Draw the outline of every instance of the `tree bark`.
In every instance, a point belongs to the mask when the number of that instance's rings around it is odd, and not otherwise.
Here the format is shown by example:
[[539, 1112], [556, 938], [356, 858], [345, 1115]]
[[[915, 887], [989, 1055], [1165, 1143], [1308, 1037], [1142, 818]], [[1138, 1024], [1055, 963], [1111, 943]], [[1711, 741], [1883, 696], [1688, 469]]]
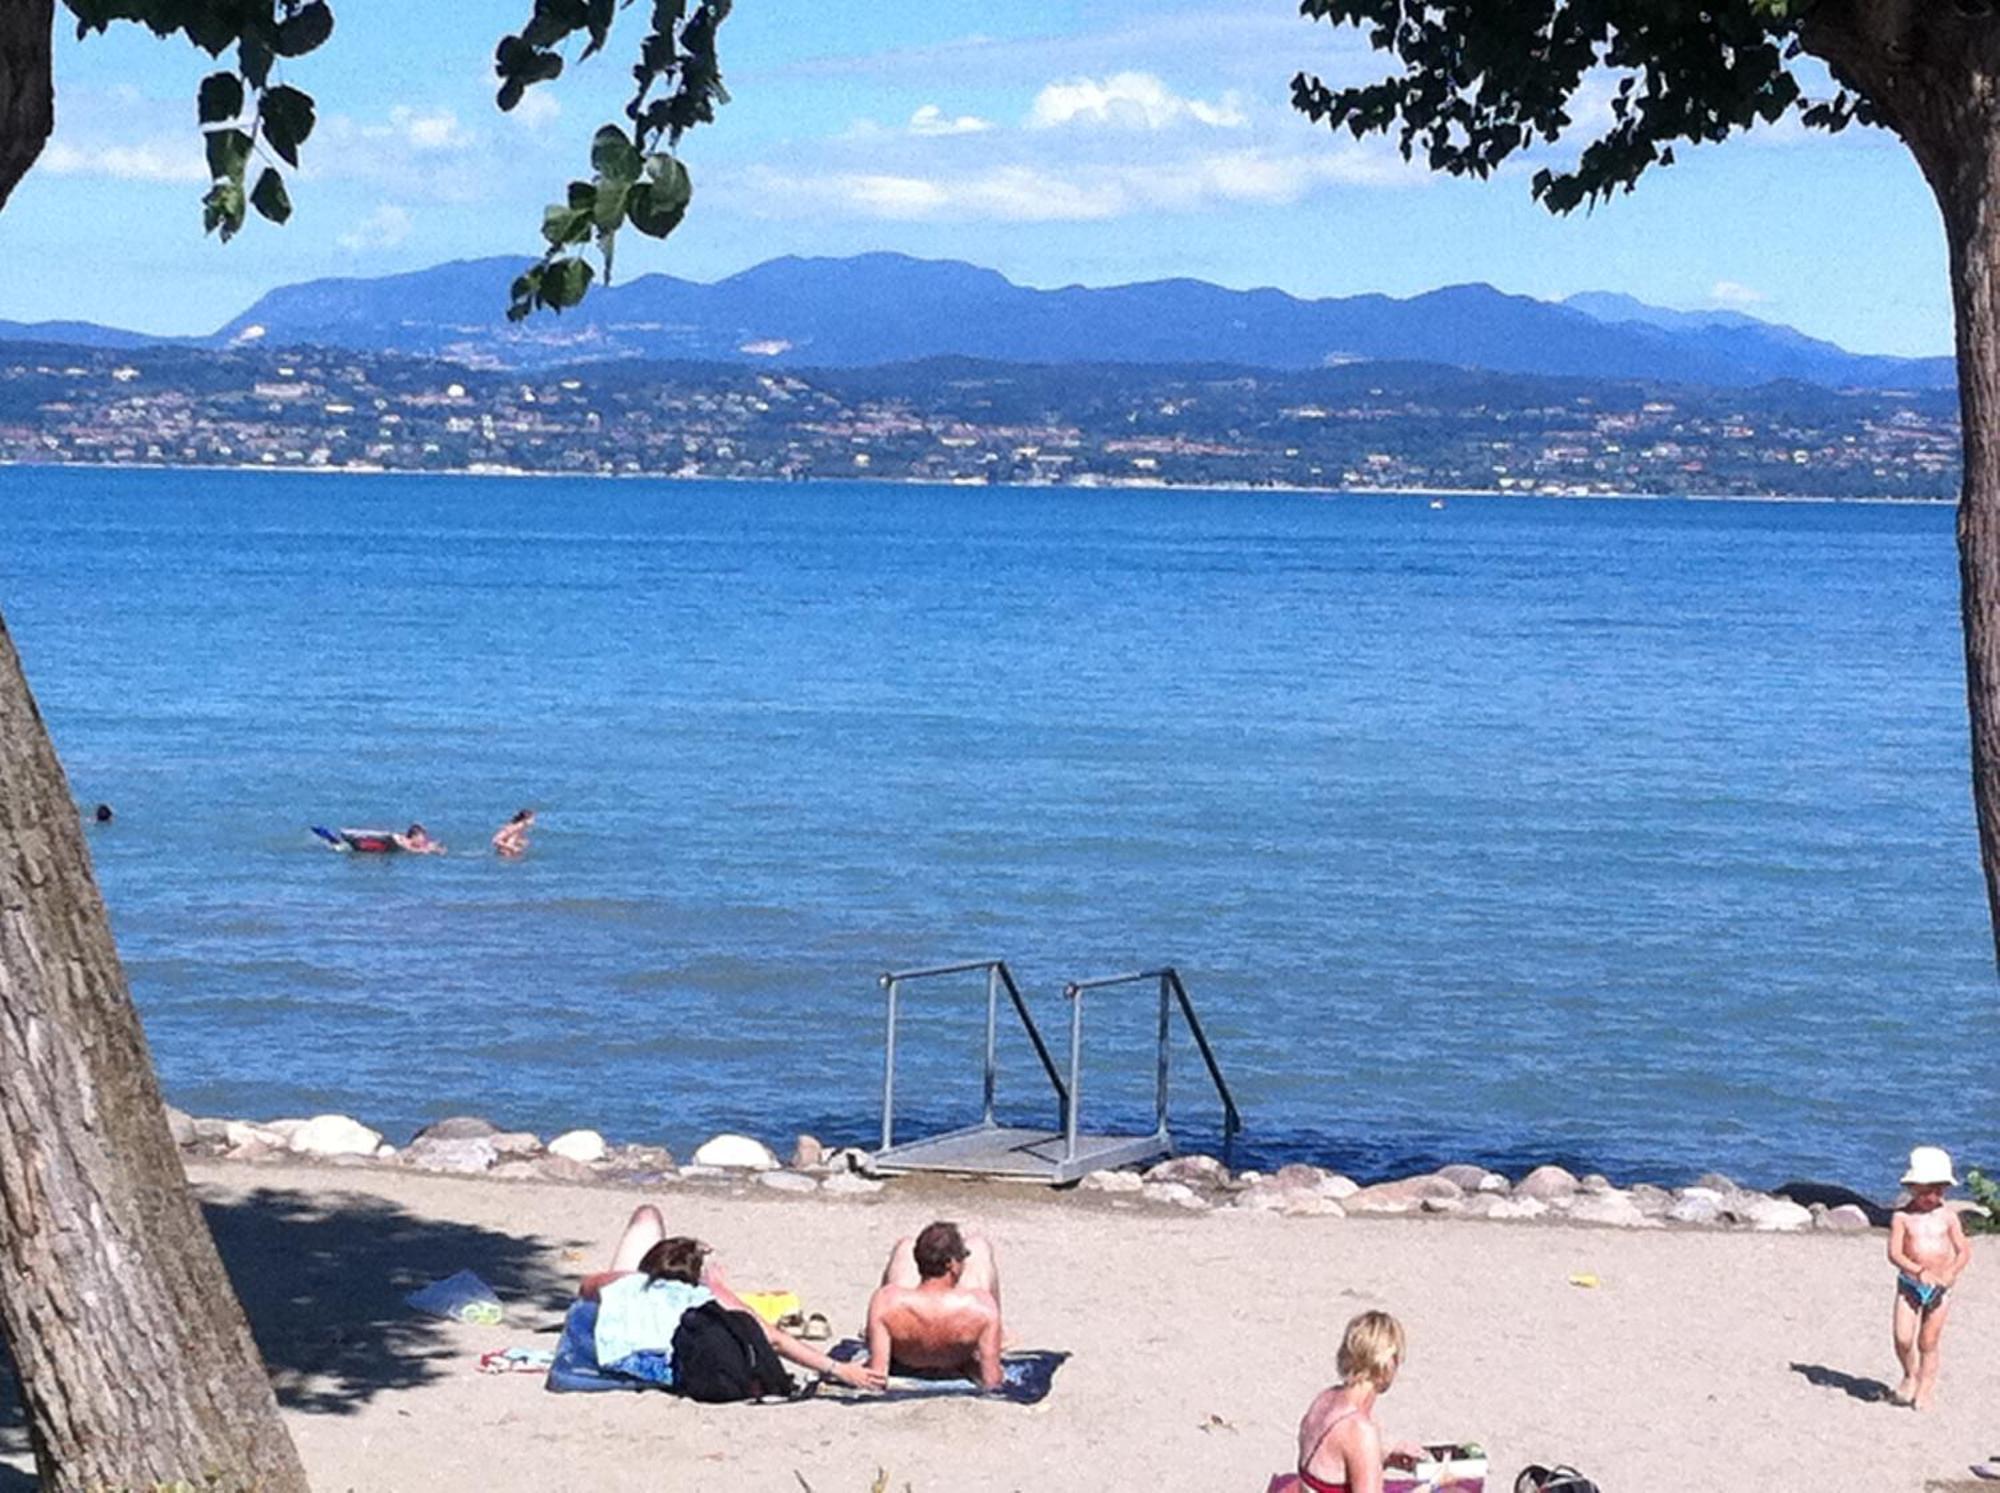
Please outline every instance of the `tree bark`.
[[1973, 795], [1996, 960], [2000, 964], [2000, 18], [1988, 0], [1821, 0], [1809, 13], [1801, 35], [1806, 49], [1829, 63], [1837, 79], [1862, 96], [1912, 151], [1939, 204], [1949, 252], [1961, 410], [1963, 475], [1957, 522]]
[[7, 632], [0, 621], [0, 1321], [17, 1366], [41, 1485], [58, 1493], [190, 1484], [206, 1489], [302, 1493], [308, 1486], [248, 1326], [187, 1183], [165, 1117], [145, 1038], [119, 962], [73, 800]]
[[0, 0], [0, 208], [4, 206], [13, 189], [38, 157], [54, 125], [54, 99], [52, 63], [53, 0]]

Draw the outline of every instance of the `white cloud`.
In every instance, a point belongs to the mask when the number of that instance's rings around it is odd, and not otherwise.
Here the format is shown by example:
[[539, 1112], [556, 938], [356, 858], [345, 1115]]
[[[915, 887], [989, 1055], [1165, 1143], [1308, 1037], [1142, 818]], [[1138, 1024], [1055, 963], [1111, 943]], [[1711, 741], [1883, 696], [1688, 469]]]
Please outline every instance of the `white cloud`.
[[994, 127], [990, 121], [971, 115], [949, 116], [936, 104], [924, 104], [913, 113], [907, 126], [911, 134], [922, 136], [943, 136], [982, 133], [990, 130]]
[[560, 100], [552, 90], [543, 87], [529, 89], [519, 103], [506, 117], [526, 128], [537, 131], [544, 129], [560, 118], [562, 111]]
[[1058, 167], [999, 164], [986, 169], [793, 175], [763, 167], [748, 174], [746, 206], [766, 217], [830, 212], [871, 219], [1037, 222], [1110, 220], [1144, 212], [1197, 212], [1224, 205], [1281, 205], [1299, 201], [1320, 188], [1343, 185], [1393, 186], [1420, 183], [1424, 173], [1403, 163], [1390, 148], [1337, 143], [1300, 152], [1251, 149], [1178, 155], [1154, 160]]
[[401, 245], [408, 237], [413, 226], [413, 216], [403, 207], [387, 202], [380, 204], [349, 231], [338, 236], [337, 241], [342, 248], [357, 254], [394, 248]]
[[1715, 306], [1740, 310], [1765, 303], [1769, 298], [1762, 292], [1742, 283], [1725, 279], [1716, 282], [1710, 292], [1710, 300]]
[[1098, 80], [1086, 77], [1046, 84], [1035, 97], [1026, 122], [1030, 128], [1045, 129], [1074, 125], [1155, 131], [1190, 122], [1213, 128], [1238, 128], [1248, 123], [1237, 94], [1229, 91], [1217, 103], [1177, 95], [1155, 74], [1126, 70]]
[[414, 150], [421, 152], [441, 152], [462, 150], [475, 143], [475, 137], [461, 125], [455, 112], [447, 108], [421, 112], [408, 106], [399, 105], [391, 109], [386, 130], [375, 126], [373, 131], [398, 137]]
[[186, 138], [173, 137], [128, 144], [79, 145], [60, 139], [50, 143], [37, 168], [56, 175], [95, 176], [131, 182], [184, 183], [207, 183], [210, 179], [198, 136], [190, 132]]

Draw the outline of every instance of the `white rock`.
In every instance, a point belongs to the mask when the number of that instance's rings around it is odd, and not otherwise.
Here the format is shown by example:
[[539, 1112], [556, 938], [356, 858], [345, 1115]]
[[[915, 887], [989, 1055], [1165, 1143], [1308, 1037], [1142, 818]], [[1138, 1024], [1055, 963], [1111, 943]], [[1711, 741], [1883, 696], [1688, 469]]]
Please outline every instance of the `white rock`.
[[587, 1164], [604, 1160], [608, 1150], [605, 1140], [599, 1132], [589, 1129], [579, 1129], [563, 1133], [550, 1141], [546, 1149], [549, 1155]]
[[1545, 1202], [1574, 1195], [1578, 1189], [1577, 1179], [1563, 1167], [1546, 1165], [1535, 1169], [1514, 1186], [1514, 1196], [1536, 1199]]
[[806, 1170], [823, 1166], [826, 1155], [826, 1149], [822, 1142], [810, 1134], [801, 1133], [796, 1139], [791, 1159], [792, 1170]]
[[1210, 1204], [1190, 1187], [1183, 1183], [1173, 1182], [1148, 1182], [1143, 1184], [1140, 1193], [1141, 1197], [1150, 1202], [1169, 1204], [1192, 1210], [1200, 1210], [1208, 1208]]
[[813, 1178], [796, 1172], [779, 1170], [764, 1172], [758, 1175], [757, 1181], [765, 1187], [783, 1192], [796, 1193], [815, 1192], [820, 1184]]
[[1226, 1184], [1229, 1179], [1229, 1171], [1218, 1158], [1201, 1154], [1170, 1157], [1156, 1164], [1144, 1174], [1144, 1180], [1151, 1182], [1178, 1183], [1198, 1187], [1214, 1187]]
[[1497, 1199], [1486, 1208], [1486, 1216], [1491, 1219], [1514, 1220], [1524, 1220], [1542, 1217], [1549, 1212], [1548, 1204], [1537, 1198], [1532, 1197], [1512, 1196]]
[[1721, 1220], [1721, 1200], [1709, 1189], [1694, 1188], [1685, 1190], [1666, 1211], [1665, 1218], [1675, 1222], [1705, 1226], [1715, 1224]]
[[531, 1132], [499, 1132], [487, 1138], [500, 1156], [515, 1157], [533, 1155], [541, 1150], [541, 1143], [538, 1136]]
[[499, 1160], [499, 1153], [489, 1137], [467, 1137], [457, 1138], [419, 1138], [404, 1150], [403, 1160], [406, 1165], [429, 1171], [472, 1174], [488, 1171]]
[[325, 1157], [342, 1156], [373, 1156], [384, 1139], [381, 1134], [348, 1117], [339, 1115], [322, 1115], [296, 1125], [286, 1138], [287, 1149], [300, 1154]]
[[1817, 1221], [1817, 1227], [1835, 1232], [1866, 1232], [1871, 1226], [1867, 1213], [1856, 1204], [1841, 1204], [1827, 1210]]
[[1322, 1217], [1341, 1218], [1346, 1216], [1346, 1210], [1341, 1203], [1332, 1198], [1316, 1192], [1302, 1192], [1291, 1195], [1278, 1210], [1285, 1217]]
[[1811, 1226], [1812, 1216], [1807, 1209], [1786, 1199], [1771, 1197], [1758, 1197], [1735, 1209], [1755, 1231], [1795, 1231]]
[[398, 1155], [397, 1148], [393, 1145], [385, 1141], [382, 1145], [378, 1146], [375, 1153], [376, 1159], [381, 1160], [392, 1160]]
[[1115, 1170], [1098, 1170], [1085, 1175], [1078, 1184], [1080, 1190], [1124, 1194], [1140, 1192], [1146, 1185], [1145, 1179], [1135, 1172]]
[[711, 1138], [694, 1153], [692, 1160], [695, 1165], [738, 1170], [770, 1171], [778, 1169], [779, 1161], [773, 1152], [759, 1141], [738, 1134], [722, 1134]]
[[168, 1129], [175, 1144], [181, 1147], [193, 1145], [197, 1138], [196, 1123], [192, 1116], [168, 1104], [164, 1109]]
[[836, 1149], [825, 1156], [822, 1163], [828, 1171], [870, 1174], [873, 1168], [873, 1154], [862, 1149], [850, 1146]]
[[309, 1122], [304, 1118], [283, 1118], [264, 1122], [263, 1127], [278, 1136], [282, 1142], [288, 1143], [291, 1137]]
[[863, 1196], [882, 1192], [887, 1184], [850, 1172], [836, 1172], [826, 1178], [820, 1185], [824, 1192], [832, 1194]]
[[1645, 1227], [1653, 1223], [1627, 1195], [1615, 1190], [1581, 1195], [1574, 1199], [1567, 1215], [1576, 1222], [1608, 1226], [1632, 1228]]

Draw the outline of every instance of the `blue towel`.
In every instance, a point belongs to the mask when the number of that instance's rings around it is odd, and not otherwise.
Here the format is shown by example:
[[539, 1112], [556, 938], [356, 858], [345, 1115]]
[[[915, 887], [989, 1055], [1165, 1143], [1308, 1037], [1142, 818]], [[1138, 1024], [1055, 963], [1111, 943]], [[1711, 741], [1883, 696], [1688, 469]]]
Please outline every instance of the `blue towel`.
[[[858, 1401], [883, 1399], [900, 1400], [958, 1396], [989, 1397], [1020, 1405], [1037, 1405], [1052, 1391], [1054, 1375], [1070, 1355], [1061, 1351], [1040, 1350], [1005, 1353], [1002, 1360], [1003, 1384], [997, 1391], [988, 1392], [978, 1382], [967, 1379], [937, 1379], [891, 1376], [887, 1391], [882, 1394], [848, 1391], [838, 1383], [829, 1383], [823, 1390]], [[846, 1339], [831, 1347], [830, 1356], [841, 1362], [866, 1361], [867, 1346], [858, 1339]]]
[[569, 1308], [553, 1362], [545, 1380], [545, 1389], [551, 1392], [578, 1392], [625, 1391], [670, 1388], [667, 1384], [604, 1371], [598, 1365], [595, 1346], [595, 1329], [598, 1308], [596, 1302], [579, 1300]]

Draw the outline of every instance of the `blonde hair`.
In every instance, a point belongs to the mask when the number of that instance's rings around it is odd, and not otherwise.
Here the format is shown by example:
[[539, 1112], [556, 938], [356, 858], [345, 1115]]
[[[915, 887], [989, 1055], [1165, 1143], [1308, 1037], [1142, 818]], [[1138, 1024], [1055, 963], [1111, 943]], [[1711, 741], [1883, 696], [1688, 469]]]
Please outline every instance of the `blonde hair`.
[[1364, 1381], [1372, 1383], [1378, 1391], [1387, 1388], [1401, 1362], [1405, 1348], [1405, 1336], [1401, 1324], [1387, 1312], [1369, 1311], [1356, 1316], [1347, 1325], [1336, 1362], [1345, 1385], [1352, 1386]]

